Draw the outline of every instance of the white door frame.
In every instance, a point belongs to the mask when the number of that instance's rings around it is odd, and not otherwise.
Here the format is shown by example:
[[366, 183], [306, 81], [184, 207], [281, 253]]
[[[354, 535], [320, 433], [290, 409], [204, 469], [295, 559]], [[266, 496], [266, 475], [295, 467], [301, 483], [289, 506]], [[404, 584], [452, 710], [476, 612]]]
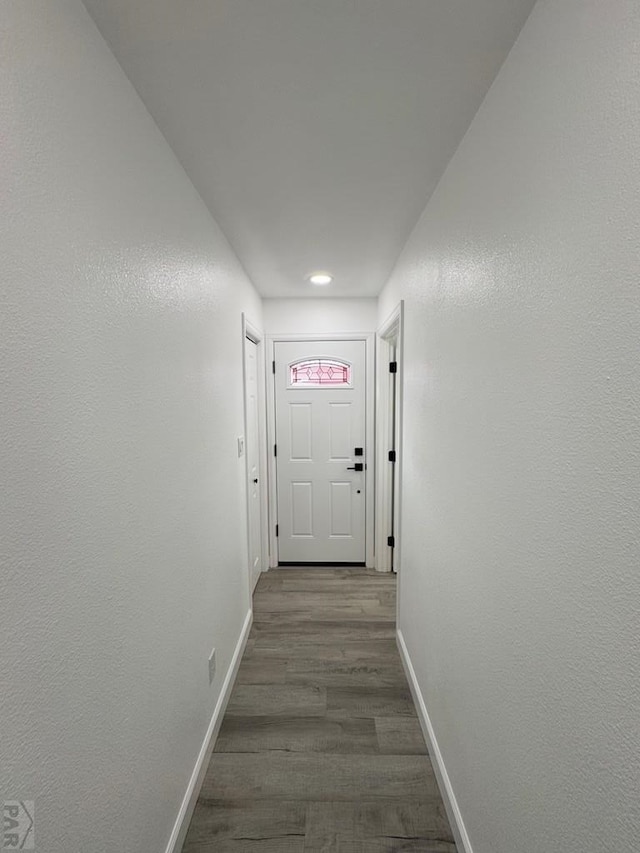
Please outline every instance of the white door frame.
[[366, 451], [365, 462], [367, 469], [365, 492], [365, 556], [366, 566], [371, 568], [375, 567], [374, 552], [375, 509], [375, 425], [374, 421], [375, 407], [375, 335], [367, 333], [352, 333], [300, 334], [270, 334], [266, 336], [266, 350], [269, 354], [268, 362], [266, 366], [267, 404], [267, 434], [269, 485], [269, 513], [268, 517], [269, 567], [278, 566], [278, 543], [276, 535], [277, 511], [277, 485], [276, 462], [274, 451], [276, 430], [275, 409], [275, 377], [272, 370], [276, 342], [285, 341], [316, 342], [351, 340], [366, 341], [366, 377], [365, 400], [366, 426]]
[[[377, 331], [377, 377], [376, 422], [376, 567], [378, 571], [389, 572], [392, 568], [400, 574], [401, 539], [402, 453], [403, 346], [404, 303], [402, 300]], [[394, 341], [396, 349], [397, 372], [395, 376], [395, 448], [391, 447], [394, 425], [391, 418], [393, 385], [390, 379], [389, 366]], [[394, 516], [393, 525], [395, 544], [393, 550], [387, 543], [392, 503]], [[396, 449], [396, 463], [390, 463], [388, 459], [389, 449]]]
[[250, 491], [248, 486], [250, 474], [246, 440], [248, 419], [246, 346], [245, 342], [247, 338], [257, 345], [258, 406], [259, 418], [258, 428], [259, 482], [260, 503], [262, 523], [261, 536], [260, 570], [265, 571], [268, 567], [265, 557], [268, 553], [268, 472], [266, 446], [265, 385], [263, 380], [265, 368], [264, 346], [264, 334], [247, 317], [243, 311], [242, 316], [242, 352], [243, 374], [244, 432], [245, 478], [247, 550], [247, 567], [249, 582], [249, 595], [251, 604], [253, 590], [251, 564], [251, 544], [249, 519], [250, 509]]

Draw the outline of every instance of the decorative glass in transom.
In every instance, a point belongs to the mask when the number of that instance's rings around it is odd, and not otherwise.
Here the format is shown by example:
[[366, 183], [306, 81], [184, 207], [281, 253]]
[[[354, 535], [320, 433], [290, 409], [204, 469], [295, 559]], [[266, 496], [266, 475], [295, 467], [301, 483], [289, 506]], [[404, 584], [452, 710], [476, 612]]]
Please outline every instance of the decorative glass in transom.
[[348, 363], [333, 359], [323, 358], [317, 358], [296, 362], [290, 365], [290, 386], [333, 386], [350, 385], [351, 379], [351, 367]]

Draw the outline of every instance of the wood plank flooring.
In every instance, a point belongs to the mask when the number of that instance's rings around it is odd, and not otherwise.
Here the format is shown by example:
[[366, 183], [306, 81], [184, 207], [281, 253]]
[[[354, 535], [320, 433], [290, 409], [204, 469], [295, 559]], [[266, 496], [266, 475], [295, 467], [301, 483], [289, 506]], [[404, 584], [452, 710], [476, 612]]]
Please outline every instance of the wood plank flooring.
[[236, 682], [183, 849], [183, 853], [453, 853], [456, 849], [422, 735], [395, 643], [395, 576], [361, 569], [313, 568], [272, 569], [259, 580], [254, 599], [254, 623]]

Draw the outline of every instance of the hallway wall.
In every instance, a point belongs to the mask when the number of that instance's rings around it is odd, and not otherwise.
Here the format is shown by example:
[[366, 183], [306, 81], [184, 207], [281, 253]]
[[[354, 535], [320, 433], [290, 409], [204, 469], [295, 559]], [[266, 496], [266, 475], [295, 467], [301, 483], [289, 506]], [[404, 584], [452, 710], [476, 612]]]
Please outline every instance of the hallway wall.
[[303, 334], [356, 332], [369, 333], [375, 331], [377, 324], [377, 300], [364, 298], [360, 299], [322, 298], [303, 298], [299, 299], [263, 299], [263, 305], [265, 329], [268, 334]]
[[[2, 592], [1, 610], [0, 783], [3, 799], [35, 799], [37, 848], [49, 853], [126, 851], [161, 853], [166, 846], [249, 607], [244, 494], [244, 461], [237, 458], [236, 437], [242, 434], [241, 310], [261, 323], [261, 303], [210, 215], [78, 0], [5, 0], [0, 25], [0, 103], [2, 182], [0, 228], [3, 304], [0, 319], [2, 426], [0, 433]], [[217, 648], [217, 676], [210, 688], [207, 656]]]
[[640, 822], [640, 729], [639, 543], [640, 494], [640, 294], [638, 289], [640, 193], [640, 6], [633, 0], [540, 0], [411, 237], [380, 300], [380, 320], [405, 298], [405, 440], [400, 624], [475, 853], [611, 853], [636, 849]]

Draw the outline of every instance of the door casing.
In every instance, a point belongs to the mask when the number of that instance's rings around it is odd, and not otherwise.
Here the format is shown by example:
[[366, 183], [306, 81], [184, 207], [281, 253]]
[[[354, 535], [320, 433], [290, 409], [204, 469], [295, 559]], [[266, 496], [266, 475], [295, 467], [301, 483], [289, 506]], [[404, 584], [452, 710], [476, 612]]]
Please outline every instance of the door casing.
[[274, 450], [276, 431], [275, 404], [275, 378], [271, 367], [274, 357], [275, 343], [281, 341], [318, 342], [353, 340], [366, 341], [366, 368], [367, 372], [365, 409], [366, 413], [366, 447], [367, 473], [365, 489], [365, 554], [366, 566], [371, 568], [375, 567], [374, 550], [375, 500], [375, 427], [374, 423], [375, 409], [375, 334], [352, 333], [295, 335], [273, 334], [266, 336], [266, 350], [268, 354], [266, 367], [267, 385], [267, 432], [269, 487], [268, 533], [269, 549], [269, 567], [278, 566], [278, 543], [276, 535], [277, 513], [277, 478]]
[[[401, 553], [402, 448], [403, 358], [403, 333], [404, 303], [400, 302], [386, 321], [382, 324], [377, 333], [376, 432], [376, 456], [377, 464], [376, 487], [376, 568], [380, 571], [391, 571], [392, 567], [400, 577]], [[389, 365], [394, 348], [397, 367], [395, 382], [390, 382]], [[392, 511], [395, 543], [393, 550], [387, 545]], [[389, 415], [393, 407], [392, 394], [395, 387], [395, 424]], [[392, 449], [396, 450], [396, 463], [388, 462], [388, 452]]]

